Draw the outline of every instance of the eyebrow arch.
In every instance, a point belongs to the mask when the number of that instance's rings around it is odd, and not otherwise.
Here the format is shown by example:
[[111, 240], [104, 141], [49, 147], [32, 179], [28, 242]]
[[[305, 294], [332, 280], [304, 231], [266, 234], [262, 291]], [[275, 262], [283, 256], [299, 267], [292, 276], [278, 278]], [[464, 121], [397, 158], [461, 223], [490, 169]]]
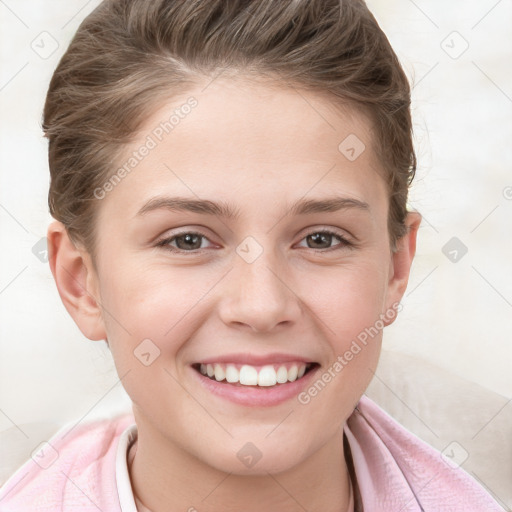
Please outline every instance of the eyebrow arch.
[[[204, 200], [181, 197], [172, 197], [158, 196], [149, 200], [137, 213], [136, 217], [144, 215], [152, 211], [160, 209], [164, 209], [172, 211], [187, 211], [196, 213], [216, 216], [229, 219], [235, 219], [239, 218], [239, 211], [228, 204], [224, 202], [216, 202], [209, 200]], [[333, 212], [345, 209], [358, 209], [369, 212], [370, 208], [367, 203], [354, 198], [344, 197], [334, 197], [332, 198], [317, 200], [306, 200], [302, 199], [293, 204], [290, 209], [290, 215], [299, 215], [328, 212]]]

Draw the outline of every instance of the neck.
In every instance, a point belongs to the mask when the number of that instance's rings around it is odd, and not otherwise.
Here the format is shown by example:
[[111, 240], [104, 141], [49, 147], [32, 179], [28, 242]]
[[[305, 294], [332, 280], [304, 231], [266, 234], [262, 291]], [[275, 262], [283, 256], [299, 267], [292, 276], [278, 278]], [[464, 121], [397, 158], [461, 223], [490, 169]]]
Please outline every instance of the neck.
[[344, 455], [342, 430], [318, 451], [298, 466], [277, 474], [253, 475], [237, 475], [220, 471], [175, 447], [166, 452], [163, 458], [161, 445], [152, 443], [152, 437], [139, 436], [129, 455], [129, 473], [135, 498], [141, 506], [139, 512], [163, 512], [171, 509], [176, 510], [210, 512], [233, 512], [241, 510], [252, 512], [263, 510], [285, 512], [296, 512], [306, 510], [321, 510], [327, 512], [345, 512], [351, 510], [351, 490], [350, 479]]

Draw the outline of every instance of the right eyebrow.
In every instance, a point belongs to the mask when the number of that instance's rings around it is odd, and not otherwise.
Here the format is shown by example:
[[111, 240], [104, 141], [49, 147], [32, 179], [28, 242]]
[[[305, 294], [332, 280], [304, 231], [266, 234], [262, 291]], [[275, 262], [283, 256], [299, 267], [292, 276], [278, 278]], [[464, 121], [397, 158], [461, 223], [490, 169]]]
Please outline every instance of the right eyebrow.
[[156, 196], [149, 200], [138, 212], [135, 216], [141, 216], [155, 210], [162, 209], [172, 211], [186, 211], [203, 214], [235, 219], [239, 217], [237, 210], [228, 204], [223, 202], [216, 202], [209, 200], [204, 200], [182, 197], [176, 197]]

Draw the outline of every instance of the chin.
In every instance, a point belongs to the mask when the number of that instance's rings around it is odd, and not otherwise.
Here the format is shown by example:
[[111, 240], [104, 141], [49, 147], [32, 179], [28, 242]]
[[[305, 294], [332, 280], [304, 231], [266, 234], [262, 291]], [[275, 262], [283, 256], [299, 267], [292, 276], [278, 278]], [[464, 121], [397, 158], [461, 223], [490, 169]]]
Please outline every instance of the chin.
[[[234, 441], [229, 449], [215, 453], [210, 451], [209, 458], [203, 461], [218, 470], [223, 472], [241, 476], [266, 476], [270, 473], [276, 474], [288, 471], [299, 465], [308, 457], [304, 450], [304, 443], [298, 439], [295, 443], [288, 439], [286, 444], [282, 437], [272, 443], [263, 441], [256, 442], [246, 441], [238, 442]], [[297, 446], [301, 446], [301, 450], [297, 450]]]

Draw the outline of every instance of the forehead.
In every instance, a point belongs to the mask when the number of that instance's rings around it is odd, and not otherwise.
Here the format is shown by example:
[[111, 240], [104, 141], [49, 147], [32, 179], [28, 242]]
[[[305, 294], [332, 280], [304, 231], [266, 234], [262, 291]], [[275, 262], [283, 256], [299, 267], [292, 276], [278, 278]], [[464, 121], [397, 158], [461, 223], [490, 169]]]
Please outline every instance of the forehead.
[[[180, 155], [192, 156], [216, 153], [216, 157], [250, 157], [251, 161], [233, 162], [237, 165], [273, 161], [277, 163], [304, 158], [319, 158], [323, 151], [326, 158], [333, 155], [339, 156], [339, 144], [348, 137], [356, 143], [359, 152], [362, 148], [372, 149], [373, 141], [370, 122], [362, 112], [348, 105], [334, 104], [328, 94], [302, 90], [292, 85], [268, 83], [238, 79], [217, 79], [163, 104], [146, 121], [140, 131], [141, 137], [152, 132], [161, 144], [179, 151]], [[192, 109], [185, 109], [185, 102], [193, 98], [196, 104]], [[168, 120], [173, 120], [170, 128]], [[370, 157], [371, 150], [365, 156]]]
[[[137, 134], [116, 163], [118, 168], [125, 167], [129, 172], [107, 197], [105, 208], [124, 208], [130, 218], [153, 196], [168, 194], [204, 198], [221, 197], [240, 200], [237, 210], [252, 206], [267, 208], [266, 199], [289, 204], [302, 197], [338, 193], [369, 203], [386, 203], [386, 188], [373, 146], [372, 128], [366, 116], [350, 106], [334, 106], [327, 96], [285, 85], [277, 86], [247, 80], [218, 79], [193, 88], [182, 95], [163, 102], [143, 123]], [[148, 147], [143, 158], [134, 156], [144, 146]]]

